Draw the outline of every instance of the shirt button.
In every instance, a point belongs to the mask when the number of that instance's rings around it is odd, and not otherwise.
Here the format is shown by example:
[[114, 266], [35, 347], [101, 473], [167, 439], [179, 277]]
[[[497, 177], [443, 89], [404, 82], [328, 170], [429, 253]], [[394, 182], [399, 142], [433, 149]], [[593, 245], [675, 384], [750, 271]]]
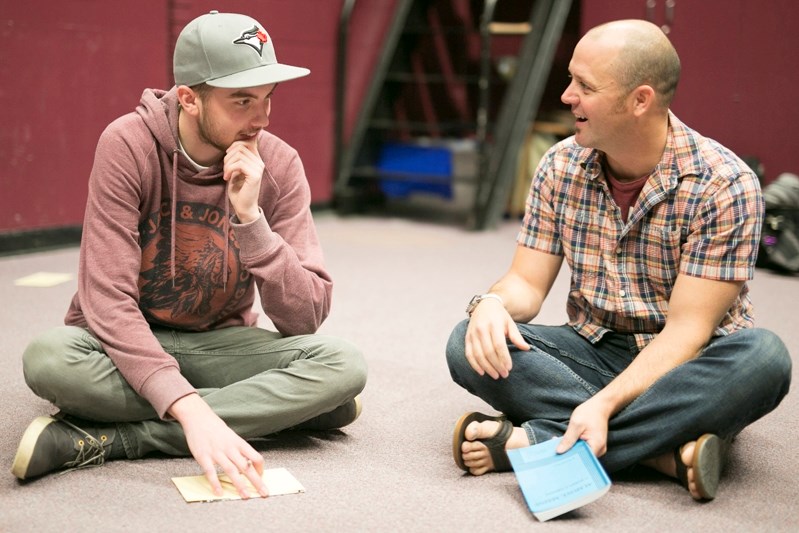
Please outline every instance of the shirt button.
[[626, 292], [625, 290], [621, 290], [619, 294], [620, 294], [620, 296], [624, 297], [626, 296]]
[[616, 255], [617, 254], [621, 254], [622, 253], [622, 249], [621, 247], [617, 247], [615, 250]]

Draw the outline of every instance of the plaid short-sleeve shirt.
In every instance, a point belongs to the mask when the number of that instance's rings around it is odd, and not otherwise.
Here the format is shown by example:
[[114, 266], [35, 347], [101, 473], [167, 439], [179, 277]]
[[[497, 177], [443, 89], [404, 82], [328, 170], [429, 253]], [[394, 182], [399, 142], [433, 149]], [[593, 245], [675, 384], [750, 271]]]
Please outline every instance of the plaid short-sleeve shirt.
[[[533, 177], [525, 215], [517, 240], [521, 245], [547, 253], [564, 256], [571, 270], [571, 282], [567, 305], [569, 324], [590, 342], [596, 342], [608, 331], [634, 334], [641, 349], [664, 327], [671, 292], [678, 274], [716, 280], [752, 280], [763, 218], [763, 202], [757, 177], [737, 156], [717, 142], [702, 136], [686, 126], [670, 113], [667, 143], [661, 160], [648, 178], [626, 221], [613, 200], [602, 169], [603, 154], [596, 150], [579, 147], [571, 137], [552, 147], [542, 159]], [[745, 284], [739, 296], [716, 330], [714, 335], [723, 335], [753, 325], [752, 304]]]

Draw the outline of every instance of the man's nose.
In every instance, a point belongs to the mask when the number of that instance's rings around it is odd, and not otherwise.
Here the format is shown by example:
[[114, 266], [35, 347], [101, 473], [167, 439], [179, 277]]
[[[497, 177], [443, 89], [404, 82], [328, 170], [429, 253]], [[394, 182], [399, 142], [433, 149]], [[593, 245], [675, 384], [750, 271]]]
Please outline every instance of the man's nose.
[[269, 117], [271, 110], [271, 103], [269, 99], [267, 99], [262, 106], [258, 106], [253, 121], [254, 125], [261, 129], [266, 128], [269, 124]]
[[574, 105], [576, 102], [576, 93], [573, 87], [574, 81], [572, 80], [561, 95], [561, 101], [565, 104], [570, 105]]

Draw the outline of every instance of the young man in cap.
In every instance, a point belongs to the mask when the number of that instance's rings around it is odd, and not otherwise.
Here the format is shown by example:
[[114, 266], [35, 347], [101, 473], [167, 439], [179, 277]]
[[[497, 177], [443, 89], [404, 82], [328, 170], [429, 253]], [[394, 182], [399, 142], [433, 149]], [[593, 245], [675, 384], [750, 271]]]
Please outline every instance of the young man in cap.
[[[590, 31], [577, 43], [569, 68], [571, 81], [561, 98], [575, 116], [576, 135], [557, 144], [544, 156], [534, 176], [511, 268], [486, 294], [475, 296], [468, 307], [470, 318], [457, 326], [450, 338], [446, 353], [453, 380], [504, 414], [500, 416], [466, 413], [455, 426], [452, 451], [457, 465], [475, 475], [511, 468], [505, 451], [562, 436], [561, 453], [583, 438], [610, 472], [643, 463], [680, 480], [695, 499], [714, 499], [728, 442], [745, 427], [774, 409], [789, 390], [792, 362], [784, 344], [773, 332], [753, 327], [752, 306], [746, 282], [753, 274], [763, 215], [762, 199], [756, 175], [731, 151], [682, 124], [669, 108], [681, 71], [676, 51], [658, 26], [639, 20], [609, 22]], [[566, 259], [572, 275], [567, 305], [569, 324], [555, 326], [532, 324]]]
[[[114, 121], [100, 137], [90, 179], [80, 256], [78, 288], [62, 326], [33, 339], [23, 356], [26, 381], [34, 392], [61, 410], [55, 417], [38, 417], [25, 431], [11, 470], [20, 480], [62, 469], [102, 464], [106, 460], [141, 457], [150, 452], [194, 456], [217, 494], [221, 491], [216, 469], [226, 472], [244, 498], [246, 479], [264, 496], [263, 458], [246, 440], [290, 428], [323, 430], [343, 427], [357, 418], [366, 377], [365, 363], [359, 350], [343, 340], [314, 334], [329, 313], [332, 289], [310, 211], [310, 190], [297, 151], [266, 131], [276, 84], [310, 74], [307, 69], [277, 63], [271, 38], [257, 21], [244, 15], [212, 12], [190, 22], [179, 35], [174, 52], [175, 85], [170, 91], [145, 90], [137, 110]], [[257, 327], [256, 298], [278, 332]]]

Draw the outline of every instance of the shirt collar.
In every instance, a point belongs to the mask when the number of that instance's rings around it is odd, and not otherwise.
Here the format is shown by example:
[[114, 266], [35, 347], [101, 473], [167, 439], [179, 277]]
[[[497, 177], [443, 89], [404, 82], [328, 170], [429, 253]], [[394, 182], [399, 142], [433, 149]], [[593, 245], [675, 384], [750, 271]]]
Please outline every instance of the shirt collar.
[[669, 131], [665, 150], [660, 163], [662, 169], [672, 169], [674, 175], [680, 178], [690, 175], [701, 175], [705, 169], [702, 160], [699, 155], [698, 134], [681, 122], [673, 113], [669, 110]]
[[[695, 132], [682, 123], [670, 110], [668, 114], [669, 122], [666, 145], [658, 166], [661, 176], [667, 168], [674, 171], [664, 173], [677, 181], [687, 175], [698, 175], [703, 172], [704, 167], [699, 156], [699, 149]], [[579, 164], [585, 172], [585, 177], [590, 180], [594, 180], [601, 174], [604, 152], [594, 149], [585, 148], [579, 157], [583, 161]]]

